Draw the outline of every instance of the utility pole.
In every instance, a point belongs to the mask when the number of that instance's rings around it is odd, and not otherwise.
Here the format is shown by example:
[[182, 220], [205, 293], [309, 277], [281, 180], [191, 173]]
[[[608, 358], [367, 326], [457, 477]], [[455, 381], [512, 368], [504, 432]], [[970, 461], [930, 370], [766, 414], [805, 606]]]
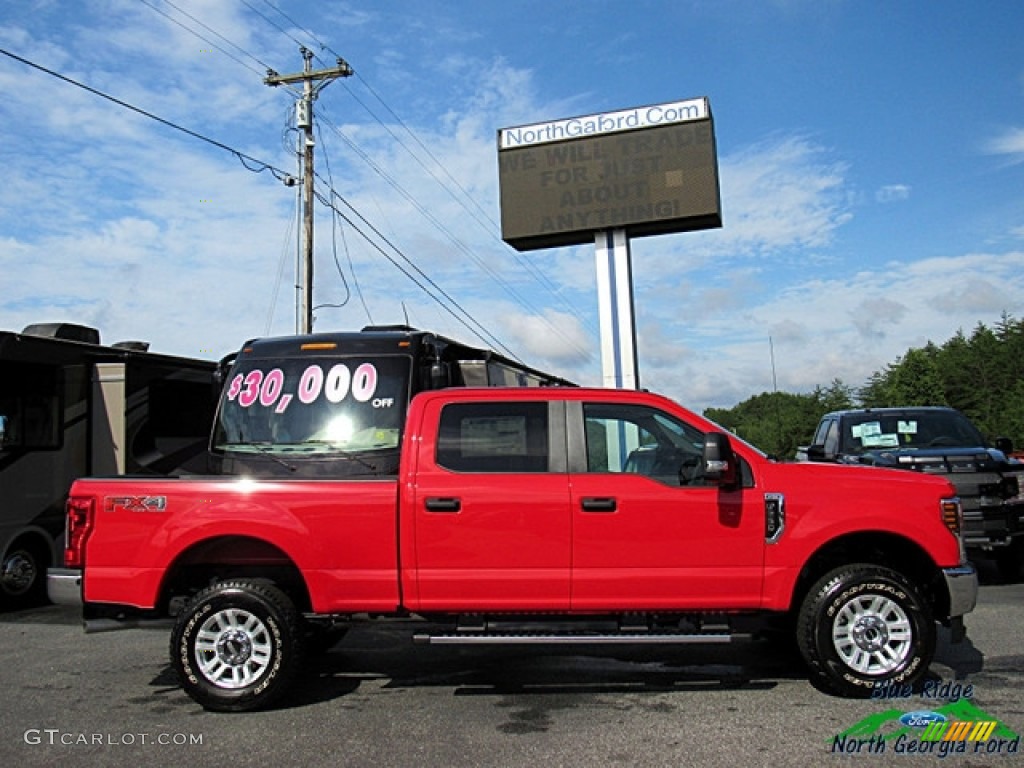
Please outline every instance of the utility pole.
[[336, 78], [352, 76], [354, 70], [342, 59], [338, 57], [335, 68], [312, 71], [313, 52], [301, 46], [300, 51], [304, 61], [304, 69], [300, 73], [281, 75], [269, 69], [264, 81], [265, 85], [274, 86], [303, 82], [303, 95], [296, 105], [296, 124], [303, 132], [300, 138], [302, 142], [304, 213], [303, 236], [301, 333], [307, 334], [312, 332], [313, 320], [313, 262], [314, 182], [315, 177], [313, 155], [315, 144], [313, 130], [313, 102], [324, 87]]

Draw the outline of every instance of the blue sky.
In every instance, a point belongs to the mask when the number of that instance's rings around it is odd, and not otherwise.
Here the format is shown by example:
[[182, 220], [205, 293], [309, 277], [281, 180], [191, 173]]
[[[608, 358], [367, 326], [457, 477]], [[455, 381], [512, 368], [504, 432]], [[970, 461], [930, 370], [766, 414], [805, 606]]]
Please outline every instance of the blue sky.
[[[869, 2], [826, 0], [519, 1], [315, 2], [301, 0], [29, 0], [0, 6], [0, 47], [273, 166], [297, 174], [292, 92], [263, 85], [265, 66], [286, 74], [301, 70], [300, 42], [315, 52], [317, 69], [343, 55], [357, 75], [328, 85], [316, 102], [318, 172], [380, 235], [361, 224], [367, 238], [317, 206], [316, 292], [316, 319], [317, 331], [405, 321], [475, 343], [481, 339], [379, 252], [422, 271], [502, 346], [529, 363], [587, 384], [602, 381], [592, 245], [517, 253], [499, 239], [496, 132], [504, 127], [706, 96], [715, 119], [724, 225], [721, 229], [634, 239], [632, 248], [641, 384], [698, 409], [730, 406], [772, 387], [771, 347], [779, 389], [803, 393], [838, 378], [856, 386], [909, 348], [1024, 313], [1024, 9], [1017, 0]], [[6, 176], [0, 190], [0, 328], [18, 330], [32, 322], [67, 320], [99, 327], [105, 340], [145, 339], [167, 353], [218, 358], [251, 337], [295, 330], [296, 196], [270, 172], [253, 173], [229, 153], [0, 55], [0, 152]]]

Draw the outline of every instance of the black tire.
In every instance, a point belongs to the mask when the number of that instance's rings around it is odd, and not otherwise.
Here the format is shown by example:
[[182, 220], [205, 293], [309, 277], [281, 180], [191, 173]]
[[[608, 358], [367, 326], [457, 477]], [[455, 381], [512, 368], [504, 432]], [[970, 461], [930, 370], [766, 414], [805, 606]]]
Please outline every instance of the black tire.
[[170, 659], [184, 689], [191, 698], [208, 710], [226, 712], [244, 712], [266, 707], [284, 693], [300, 664], [302, 646], [298, 615], [290, 599], [278, 588], [266, 582], [239, 579], [218, 583], [198, 593], [178, 616], [171, 638]]
[[37, 545], [16, 542], [4, 555], [0, 563], [0, 610], [14, 610], [41, 605], [47, 602], [46, 587], [46, 572], [48, 565], [48, 558]]
[[884, 684], [912, 687], [926, 672], [935, 652], [935, 625], [928, 603], [911, 583], [896, 571], [876, 565], [854, 564], [835, 569], [824, 576], [810, 589], [799, 611], [796, 633], [798, 647], [810, 669], [812, 682], [829, 692], [852, 698], [869, 697], [873, 689]]

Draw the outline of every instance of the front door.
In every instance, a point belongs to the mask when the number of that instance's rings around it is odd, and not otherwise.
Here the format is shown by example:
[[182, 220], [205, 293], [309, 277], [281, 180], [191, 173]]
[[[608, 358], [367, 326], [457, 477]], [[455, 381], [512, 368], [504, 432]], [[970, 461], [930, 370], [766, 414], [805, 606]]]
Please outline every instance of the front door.
[[570, 473], [573, 526], [572, 608], [577, 611], [629, 609], [663, 610], [756, 608], [760, 605], [764, 548], [764, 500], [750, 487], [725, 490], [706, 484], [702, 477], [703, 433], [674, 415], [648, 406], [616, 403], [584, 403], [583, 408], [587, 452], [586, 471]]

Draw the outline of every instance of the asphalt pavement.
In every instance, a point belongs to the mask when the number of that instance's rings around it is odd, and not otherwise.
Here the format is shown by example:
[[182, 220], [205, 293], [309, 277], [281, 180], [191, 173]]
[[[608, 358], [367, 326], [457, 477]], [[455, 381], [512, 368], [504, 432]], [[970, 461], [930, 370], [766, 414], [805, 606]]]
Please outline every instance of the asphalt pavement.
[[[822, 694], [807, 682], [802, 663], [790, 643], [762, 640], [714, 647], [504, 648], [414, 647], [411, 625], [371, 624], [355, 629], [328, 653], [308, 663], [292, 694], [271, 710], [245, 714], [206, 713], [182, 693], [169, 666], [167, 631], [141, 630], [85, 635], [74, 611], [53, 606], [0, 615], [0, 680], [4, 694], [0, 724], [0, 766], [172, 766], [321, 765], [384, 767], [531, 766], [735, 766], [922, 765], [1016, 766], [1021, 759], [1012, 737], [1024, 732], [1024, 585], [985, 584], [977, 610], [968, 617], [968, 642], [951, 646], [946, 630], [940, 630], [938, 654], [929, 674], [929, 688], [885, 699], [845, 700]], [[941, 743], [921, 741], [922, 725], [900, 725], [900, 716], [937, 712], [998, 725], [986, 740], [960, 740], [940, 755]]]

